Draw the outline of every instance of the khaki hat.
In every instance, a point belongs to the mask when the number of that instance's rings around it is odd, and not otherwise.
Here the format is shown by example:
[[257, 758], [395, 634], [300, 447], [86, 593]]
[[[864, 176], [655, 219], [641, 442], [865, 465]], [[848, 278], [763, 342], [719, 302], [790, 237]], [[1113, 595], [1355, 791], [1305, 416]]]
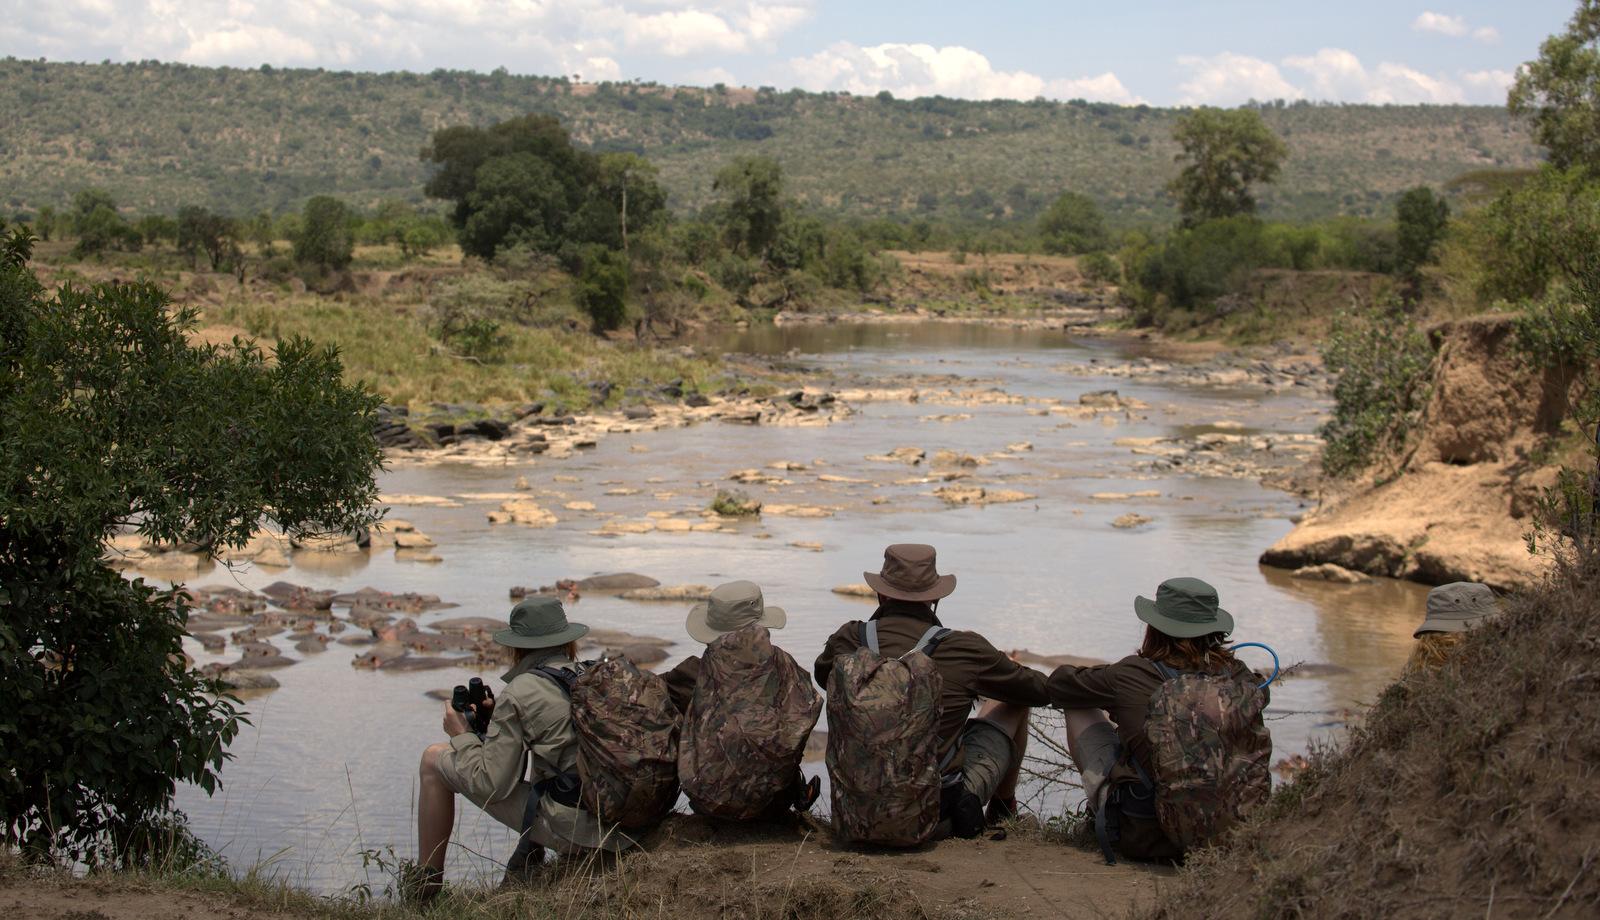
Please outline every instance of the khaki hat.
[[589, 627], [580, 623], [569, 623], [560, 600], [552, 596], [536, 595], [520, 601], [512, 610], [509, 617], [509, 628], [496, 631], [492, 637], [495, 642], [503, 646], [532, 649], [555, 648], [577, 640], [588, 633]]
[[884, 565], [879, 573], [863, 572], [865, 582], [879, 594], [891, 598], [915, 602], [931, 602], [948, 596], [957, 588], [955, 575], [942, 575], [937, 572], [935, 547], [923, 544], [894, 544], [886, 548]]
[[1193, 638], [1220, 632], [1226, 634], [1231, 633], [1234, 627], [1233, 616], [1220, 607], [1216, 589], [1205, 581], [1195, 578], [1181, 577], [1167, 580], [1159, 584], [1154, 601], [1141, 596], [1135, 598], [1135, 608], [1137, 617], [1164, 634], [1176, 638]]
[[721, 585], [713, 590], [708, 600], [693, 607], [687, 617], [686, 628], [691, 637], [700, 642], [708, 644], [720, 636], [751, 624], [758, 624], [770, 628], [783, 628], [787, 621], [786, 613], [782, 608], [765, 605], [760, 587], [750, 581], [737, 581]]
[[1492, 589], [1480, 583], [1456, 582], [1433, 588], [1428, 594], [1425, 619], [1414, 633], [1414, 638], [1429, 632], [1453, 633], [1467, 630], [1483, 618], [1499, 612], [1498, 601]]

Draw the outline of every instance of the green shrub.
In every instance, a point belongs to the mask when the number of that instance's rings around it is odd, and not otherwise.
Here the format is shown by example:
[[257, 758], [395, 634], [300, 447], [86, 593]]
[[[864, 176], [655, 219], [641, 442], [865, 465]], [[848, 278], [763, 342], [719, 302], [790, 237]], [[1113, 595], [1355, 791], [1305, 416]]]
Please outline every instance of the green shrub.
[[1097, 284], [1113, 284], [1120, 283], [1122, 276], [1122, 270], [1114, 256], [1102, 251], [1097, 251], [1085, 255], [1079, 258], [1077, 265], [1080, 272], [1087, 281]]
[[1208, 221], [1189, 229], [1177, 229], [1161, 244], [1143, 253], [1137, 265], [1129, 267], [1129, 273], [1137, 283], [1149, 320], [1166, 309], [1190, 310], [1210, 303], [1219, 297], [1242, 289], [1250, 274], [1264, 263], [1263, 225], [1253, 217], [1239, 216]]
[[1429, 397], [1433, 348], [1411, 318], [1396, 306], [1379, 306], [1363, 312], [1341, 314], [1322, 353], [1326, 367], [1337, 376], [1332, 417], [1320, 429], [1326, 443], [1322, 459], [1323, 470], [1330, 476], [1347, 477], [1367, 468], [1406, 441]]
[[0, 829], [0, 847], [65, 862], [148, 864], [172, 838], [174, 784], [187, 781], [211, 793], [239, 723], [237, 703], [188, 666], [181, 646], [189, 607], [185, 595], [124, 578], [101, 561], [105, 542], [128, 522], [149, 542], [192, 545], [203, 551], [245, 545], [265, 519], [291, 534], [353, 530], [373, 523], [381, 452], [370, 430], [377, 397], [343, 383], [339, 354], [291, 336], [279, 341], [271, 357], [251, 344], [194, 347], [187, 338], [197, 316], [192, 308], [174, 308], [163, 291], [148, 283], [64, 286], [49, 294], [27, 268], [32, 239], [0, 228], [0, 522]]
[[294, 238], [294, 258], [298, 263], [322, 271], [341, 270], [347, 267], [352, 259], [354, 246], [350, 210], [343, 202], [329, 196], [317, 196], [310, 199], [303, 208], [301, 228]]
[[590, 246], [585, 248], [582, 267], [577, 279], [577, 298], [580, 305], [589, 316], [597, 333], [613, 330], [619, 327], [626, 315], [626, 302], [629, 284], [628, 262], [621, 254], [599, 246]]

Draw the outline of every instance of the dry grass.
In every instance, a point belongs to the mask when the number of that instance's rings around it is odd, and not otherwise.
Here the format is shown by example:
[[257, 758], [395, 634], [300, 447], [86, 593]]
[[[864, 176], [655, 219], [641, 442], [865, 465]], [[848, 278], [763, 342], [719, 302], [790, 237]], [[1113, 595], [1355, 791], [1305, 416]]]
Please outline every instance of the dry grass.
[[1600, 562], [1591, 559], [1570, 564], [1542, 586], [1512, 600], [1504, 614], [1471, 633], [1443, 667], [1411, 672], [1387, 690], [1347, 746], [1313, 758], [1313, 765], [1240, 830], [1229, 847], [1196, 854], [1176, 884], [1166, 887], [1151, 917], [1426, 917], [1455, 915], [1505, 917], [1590, 917], [1600, 909], [1600, 699]]

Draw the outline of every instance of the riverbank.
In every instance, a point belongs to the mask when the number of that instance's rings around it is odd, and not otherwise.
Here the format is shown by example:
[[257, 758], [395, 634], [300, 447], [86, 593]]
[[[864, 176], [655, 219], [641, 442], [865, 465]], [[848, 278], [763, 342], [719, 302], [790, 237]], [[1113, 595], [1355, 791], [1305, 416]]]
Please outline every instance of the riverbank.
[[1263, 564], [1293, 568], [1330, 562], [1359, 573], [1439, 584], [1454, 581], [1479, 581], [1504, 590], [1532, 586], [1548, 572], [1548, 558], [1530, 555], [1524, 537], [1532, 528], [1540, 493], [1554, 482], [1561, 463], [1581, 451], [1581, 435], [1564, 426], [1576, 380], [1557, 369], [1530, 368], [1515, 346], [1515, 317], [1492, 315], [1439, 324], [1428, 331], [1435, 353], [1427, 403], [1415, 430], [1360, 478], [1347, 482], [1324, 481], [1318, 504], [1293, 531], [1261, 555]]
[[0, 861], [0, 912], [44, 920], [129, 920], [158, 916], [182, 916], [202, 920], [263, 920], [268, 917], [337, 920], [418, 920], [429, 917], [493, 920], [542, 915], [574, 920], [749, 918], [778, 916], [798, 920], [948, 920], [1009, 916], [1048, 916], [1087, 920], [1153, 906], [1159, 881], [1172, 875], [1171, 869], [1134, 865], [1105, 866], [1097, 853], [1051, 840], [1034, 824], [1021, 824], [972, 840], [950, 840], [904, 852], [838, 847], [825, 825], [807, 819], [788, 825], [741, 827], [694, 817], [674, 816], [648, 837], [642, 850], [607, 863], [545, 866], [525, 887], [497, 890], [498, 877], [451, 887], [437, 904], [421, 911], [391, 899], [396, 877], [380, 875], [371, 887], [331, 898], [317, 897], [253, 873], [237, 879], [217, 875], [112, 873], [75, 878], [65, 873], [36, 874], [12, 862]]

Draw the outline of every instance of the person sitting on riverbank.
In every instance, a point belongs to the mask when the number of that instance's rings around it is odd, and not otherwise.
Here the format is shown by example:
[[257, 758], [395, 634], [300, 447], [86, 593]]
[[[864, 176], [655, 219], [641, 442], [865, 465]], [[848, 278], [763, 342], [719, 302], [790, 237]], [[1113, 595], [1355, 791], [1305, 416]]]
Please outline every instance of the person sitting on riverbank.
[[1405, 668], [1408, 673], [1425, 669], [1437, 669], [1445, 663], [1460, 643], [1466, 632], [1486, 618], [1499, 612], [1498, 600], [1490, 587], [1479, 583], [1457, 582], [1434, 587], [1428, 594], [1425, 618], [1414, 634], [1416, 642]]
[[421, 757], [418, 816], [420, 882], [415, 893], [424, 900], [438, 893], [455, 813], [454, 796], [459, 793], [500, 822], [520, 832], [519, 844], [506, 869], [510, 880], [543, 862], [545, 846], [562, 853], [626, 849], [634, 842], [616, 830], [603, 828], [597, 818], [579, 806], [577, 791], [578, 743], [567, 692], [541, 668], [576, 672], [577, 641], [589, 631], [584, 624], [570, 623], [558, 598], [537, 595], [518, 602], [509, 615], [509, 626], [494, 633], [492, 638], [515, 658], [498, 698], [486, 701], [491, 710], [488, 728], [481, 737], [472, 730], [463, 714], [446, 704], [442, 726], [450, 742], [428, 746]]
[[[981, 833], [987, 822], [1015, 814], [1015, 786], [1026, 745], [1029, 708], [1048, 704], [1044, 675], [1011, 659], [974, 631], [954, 630], [940, 638], [929, 656], [942, 681], [940, 710], [936, 726], [939, 760], [946, 787], [940, 802], [941, 834], [947, 821], [950, 835], [969, 838]], [[895, 544], [885, 550], [883, 565], [879, 573], [864, 573], [865, 580], [877, 593], [879, 606], [870, 619], [882, 657], [897, 657], [919, 647], [932, 627], [943, 626], [937, 613], [938, 603], [956, 590], [956, 576], [938, 573], [935, 547], [918, 544]], [[836, 661], [866, 645], [866, 624], [854, 620], [840, 627], [828, 640], [813, 669], [818, 684], [826, 689]], [[968, 718], [980, 696], [986, 701], [976, 717]]]
[[[1179, 860], [1197, 839], [1218, 834], [1270, 793], [1271, 740], [1261, 716], [1268, 696], [1259, 679], [1223, 644], [1234, 626], [1232, 616], [1220, 607], [1216, 589], [1197, 578], [1176, 578], [1161, 583], [1154, 599], [1135, 598], [1135, 615], [1147, 625], [1139, 652], [1109, 665], [1058, 667], [1047, 680], [1051, 703], [1065, 711], [1067, 740], [1108, 862], [1114, 861], [1113, 851], [1133, 860]], [[1216, 741], [1208, 745], [1183, 729], [1192, 725], [1217, 726]], [[1208, 766], [1222, 765], [1221, 771], [1209, 772]]]
[[694, 810], [731, 819], [779, 819], [789, 811], [808, 811], [820, 795], [820, 777], [807, 780], [800, 766], [808, 737], [819, 716], [822, 704], [809, 675], [788, 654], [771, 643], [768, 631], [785, 627], [787, 616], [782, 608], [766, 605], [760, 587], [750, 581], [736, 581], [716, 587], [707, 600], [694, 606], [687, 615], [686, 630], [693, 639], [706, 645], [705, 658], [689, 656], [664, 675], [673, 702], [686, 717], [679, 747], [679, 774]]

